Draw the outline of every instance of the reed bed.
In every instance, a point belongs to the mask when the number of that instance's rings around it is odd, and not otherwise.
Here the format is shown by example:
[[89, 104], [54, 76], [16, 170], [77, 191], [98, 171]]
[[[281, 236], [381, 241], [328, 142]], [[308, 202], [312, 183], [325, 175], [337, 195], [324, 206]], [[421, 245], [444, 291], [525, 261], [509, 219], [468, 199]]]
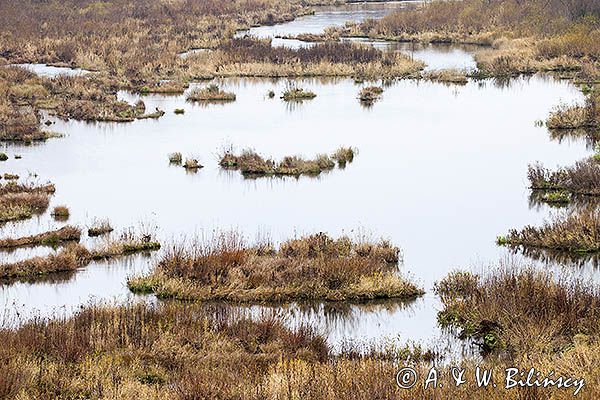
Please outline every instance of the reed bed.
[[237, 301], [273, 301], [306, 299], [349, 300], [384, 298], [411, 298], [421, 295], [423, 291], [398, 273], [398, 266], [400, 250], [383, 239], [378, 242], [356, 241], [346, 237], [333, 239], [323, 233], [290, 240], [281, 244], [277, 249], [267, 241], [250, 245], [236, 232], [219, 233], [209, 240], [175, 244], [167, 250], [151, 275], [133, 277], [127, 282], [133, 292], [154, 293], [159, 297], [192, 300], [223, 299]]
[[510, 230], [508, 235], [499, 237], [497, 240], [500, 245], [522, 246], [577, 253], [592, 253], [600, 251], [600, 210], [594, 207], [590, 207], [582, 210], [568, 212], [554, 216], [552, 220], [543, 224], [541, 227], [527, 226], [520, 230]]
[[582, 128], [595, 129], [600, 129], [600, 90], [594, 90], [587, 95], [584, 105], [575, 105], [571, 106], [565, 105], [560, 105], [552, 111], [546, 122], [547, 127], [551, 129], [578, 129]]
[[549, 357], [559, 356], [580, 341], [597, 343], [599, 332], [597, 321], [600, 311], [600, 293], [597, 287], [565, 274], [555, 276], [548, 272], [515, 264], [507, 264], [493, 267], [479, 275], [468, 272], [453, 272], [437, 283], [435, 288], [445, 306], [437, 318], [442, 325], [456, 327], [460, 337], [475, 339], [485, 352], [493, 352], [508, 358], [508, 362], [521, 359], [525, 356], [532, 362]]
[[[328, 400], [339, 399], [360, 400], [373, 398], [406, 400], [415, 399], [499, 400], [548, 399], [566, 400], [573, 397], [575, 387], [560, 390], [548, 388], [479, 389], [474, 378], [458, 386], [449, 380], [434, 388], [416, 384], [412, 389], [401, 389], [394, 378], [407, 359], [420, 377], [426, 377], [431, 366], [430, 361], [422, 361], [421, 352], [410, 351], [410, 358], [404, 350], [391, 347], [382, 352], [363, 352], [358, 348], [349, 347], [340, 354], [335, 354], [322, 336], [308, 326], [287, 327], [281, 317], [264, 315], [251, 319], [220, 308], [194, 304], [168, 303], [159, 305], [131, 304], [118, 307], [102, 305], [84, 307], [71, 317], [58, 316], [48, 320], [39, 318], [23, 323], [17, 328], [2, 328], [3, 345], [0, 354], [0, 394], [7, 398], [75, 398], [79, 397], [154, 400], [169, 398], [178, 400], [201, 399], [293, 399]], [[592, 341], [578, 340], [558, 356], [514, 361], [510, 364], [464, 360], [460, 364], [471, 378], [478, 364], [493, 371], [493, 377], [502, 377], [506, 367], [537, 368], [547, 373], [551, 370], [558, 376], [584, 377], [586, 384], [578, 397], [592, 400], [597, 393], [597, 361], [600, 347]], [[451, 377], [450, 366], [438, 366], [440, 377]], [[557, 310], [573, 312], [575, 307], [572, 301]], [[559, 299], [566, 298], [558, 293], [549, 297]], [[570, 327], [569, 323], [559, 316], [563, 326]], [[576, 302], [585, 306], [589, 301], [581, 299]]]
[[54, 230], [15, 239], [11, 238], [0, 239], [0, 248], [4, 249], [28, 246], [37, 246], [41, 245], [48, 246], [56, 246], [70, 242], [77, 242], [80, 240], [81, 230], [74, 226], [64, 226], [64, 227]]
[[563, 191], [578, 195], [596, 196], [600, 195], [600, 161], [596, 155], [578, 162], [573, 166], [550, 170], [538, 163], [529, 166], [528, 173], [528, 177], [530, 184], [532, 190], [555, 191]]

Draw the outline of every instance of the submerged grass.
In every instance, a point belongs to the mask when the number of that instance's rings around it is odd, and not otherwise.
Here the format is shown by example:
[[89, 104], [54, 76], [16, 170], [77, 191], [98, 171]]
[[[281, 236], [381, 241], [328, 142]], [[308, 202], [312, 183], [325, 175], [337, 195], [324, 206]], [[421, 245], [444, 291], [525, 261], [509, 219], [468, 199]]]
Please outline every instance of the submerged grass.
[[128, 285], [133, 292], [154, 293], [159, 297], [193, 300], [223, 299], [237, 301], [274, 301], [308, 299], [349, 300], [384, 298], [410, 298], [420, 295], [424, 292], [405, 278], [399, 275], [398, 266], [400, 250], [384, 240], [376, 242], [346, 238], [333, 239], [323, 233], [283, 242], [277, 249], [266, 241], [249, 246], [237, 232], [217, 234], [213, 239], [173, 245], [160, 260], [152, 274], [129, 278]]

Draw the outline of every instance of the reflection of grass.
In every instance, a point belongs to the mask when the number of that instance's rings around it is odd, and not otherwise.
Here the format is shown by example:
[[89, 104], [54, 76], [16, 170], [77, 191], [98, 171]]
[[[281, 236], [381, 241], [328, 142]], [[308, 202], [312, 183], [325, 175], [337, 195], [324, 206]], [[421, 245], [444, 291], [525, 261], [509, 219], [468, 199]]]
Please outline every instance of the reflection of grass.
[[410, 298], [423, 294], [422, 290], [398, 274], [399, 249], [386, 242], [354, 241], [347, 237], [335, 240], [322, 233], [284, 242], [277, 250], [266, 241], [249, 247], [236, 232], [220, 234], [209, 241], [195, 242], [190, 246], [174, 245], [161, 260], [151, 275], [129, 279], [128, 286], [135, 292], [156, 293], [159, 297], [196, 300], [223, 299], [239, 301], [275, 301], [301, 299], [343, 300], [385, 298]]

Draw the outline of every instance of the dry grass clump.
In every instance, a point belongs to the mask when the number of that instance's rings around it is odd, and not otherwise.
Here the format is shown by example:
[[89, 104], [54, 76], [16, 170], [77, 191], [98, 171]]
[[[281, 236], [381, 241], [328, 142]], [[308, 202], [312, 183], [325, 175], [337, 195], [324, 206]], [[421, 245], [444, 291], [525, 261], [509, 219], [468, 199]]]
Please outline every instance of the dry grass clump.
[[8, 160], [9, 157], [5, 154], [7, 153], [0, 152], [0, 161], [4, 161]]
[[189, 93], [187, 97], [187, 101], [198, 101], [202, 102], [213, 101], [223, 102], [234, 101], [236, 100], [236, 96], [234, 93], [222, 91], [219, 86], [214, 84], [212, 84], [204, 88], [198, 88]]
[[542, 227], [525, 226], [521, 231], [512, 230], [505, 236], [497, 238], [498, 243], [502, 245], [514, 245], [577, 253], [588, 253], [600, 251], [600, 211], [594, 208], [588, 208], [578, 211], [573, 211], [569, 213], [558, 215], [550, 222], [546, 222]]
[[4, 173], [3, 177], [4, 177], [5, 180], [18, 180], [19, 178], [19, 176], [15, 174], [8, 173]]
[[559, 106], [551, 113], [545, 124], [551, 129], [567, 129], [590, 128], [600, 128], [600, 90], [593, 90], [586, 98], [584, 106], [577, 105], [571, 106], [563, 105]]
[[253, 150], [247, 149], [243, 151], [238, 155], [234, 154], [232, 149], [228, 149], [224, 151], [220, 158], [220, 166], [227, 169], [234, 169], [239, 170], [246, 176], [290, 175], [294, 176], [307, 175], [319, 175], [321, 172], [334, 169], [336, 160], [341, 168], [348, 162], [352, 162], [356, 151], [351, 147], [346, 148], [342, 147], [331, 156], [325, 154], [317, 155], [313, 160], [306, 160], [298, 156], [286, 156], [279, 162], [264, 158]]
[[67, 207], [63, 205], [55, 206], [51, 214], [54, 218], [55, 219], [59, 221], [64, 221], [68, 219], [70, 215], [70, 211], [69, 211], [68, 207]]
[[105, 219], [104, 220], [100, 220], [94, 221], [94, 223], [88, 229], [88, 236], [93, 237], [104, 235], [113, 231], [114, 230], [111, 225], [109, 221], [110, 220]]
[[349, 147], [340, 147], [332, 154], [331, 158], [338, 162], [338, 167], [344, 167], [347, 163], [351, 163], [354, 159], [356, 153], [356, 149]]
[[50, 184], [46, 185], [20, 184], [12, 182], [0, 186], [0, 223], [4, 222], [31, 218], [33, 215], [42, 213], [48, 208], [49, 202], [49, 197], [54, 191], [54, 186]]
[[81, 231], [79, 228], [72, 226], [65, 226], [56, 230], [45, 232], [38, 234], [14, 239], [10, 238], [0, 239], [0, 248], [10, 248], [26, 246], [36, 246], [40, 245], [53, 246], [57, 246], [67, 242], [76, 241], [80, 241]]
[[17, 262], [0, 264], [0, 278], [33, 277], [51, 273], [75, 270], [85, 265], [89, 262], [89, 253], [83, 246], [76, 244], [67, 247], [57, 253], [46, 256], [41, 256]]
[[133, 277], [127, 282], [133, 292], [154, 293], [160, 297], [193, 300], [224, 299], [236, 301], [271, 301], [311, 299], [339, 300], [385, 298], [410, 298], [423, 294], [422, 290], [401, 276], [398, 271], [399, 249], [384, 240], [377, 242], [353, 240], [347, 237], [333, 239], [323, 233], [290, 240], [281, 244], [277, 250], [268, 242], [262, 242], [251, 246], [236, 232], [216, 234], [212, 239], [173, 245], [160, 260], [153, 273], [147, 276]]
[[371, 86], [362, 88], [360, 92], [358, 97], [361, 102], [368, 103], [372, 103], [380, 99], [383, 92], [383, 88], [378, 86]]
[[284, 92], [281, 98], [286, 101], [292, 101], [312, 99], [316, 97], [316, 94], [310, 91], [306, 90], [302, 88], [290, 88]]
[[131, 229], [129, 229], [120, 234], [120, 236], [116, 239], [109, 238], [100, 246], [90, 251], [90, 257], [95, 260], [102, 259], [109, 259], [139, 252], [147, 252], [160, 249], [161, 246], [152, 232], [137, 232]]
[[175, 152], [173, 153], [168, 154], [169, 162], [175, 164], [180, 164], [182, 161], [182, 154], [179, 152]]
[[600, 195], [600, 161], [596, 155], [589, 158], [576, 162], [574, 166], [566, 167], [555, 170], [550, 170], [537, 163], [529, 166], [528, 173], [528, 178], [533, 190], [567, 191], [574, 194], [581, 195], [597, 196]]
[[530, 362], [565, 354], [581, 339], [597, 341], [599, 332], [597, 321], [600, 316], [600, 293], [597, 287], [571, 277], [557, 276], [531, 268], [523, 268], [517, 265], [494, 268], [482, 275], [476, 275], [466, 272], [453, 272], [435, 285], [445, 307], [438, 315], [438, 321], [444, 326], [452, 326], [460, 329], [459, 337], [475, 339], [485, 352], [500, 352], [514, 361], [526, 358]]

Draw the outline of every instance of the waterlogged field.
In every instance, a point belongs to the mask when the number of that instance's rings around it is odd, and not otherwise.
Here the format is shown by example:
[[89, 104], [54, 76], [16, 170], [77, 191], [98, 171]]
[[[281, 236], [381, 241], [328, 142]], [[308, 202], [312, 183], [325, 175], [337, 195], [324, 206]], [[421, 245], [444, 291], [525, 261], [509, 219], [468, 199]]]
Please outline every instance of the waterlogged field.
[[[159, 108], [167, 113], [161, 118], [142, 120], [124, 124], [53, 121], [51, 129], [66, 135], [35, 146], [7, 145], [4, 151], [12, 157], [0, 165], [2, 173], [7, 172], [38, 182], [52, 181], [57, 189], [48, 209], [64, 204], [70, 208], [68, 223], [88, 228], [97, 218], [108, 218], [117, 232], [132, 227], [155, 230], [165, 250], [173, 241], [235, 228], [249, 238], [268, 235], [276, 243], [298, 235], [317, 233], [383, 236], [403, 249], [402, 270], [428, 292], [413, 302], [388, 301], [363, 304], [300, 303], [260, 306], [238, 306], [253, 314], [272, 310], [285, 316], [289, 324], [311, 323], [334, 344], [390, 337], [428, 342], [440, 340], [435, 314], [442, 307], [431, 289], [434, 283], [454, 269], [483, 266], [511, 256], [509, 250], [496, 246], [495, 239], [514, 227], [539, 224], [554, 212], [546, 205], [530, 206], [526, 175], [528, 163], [538, 160], [549, 166], [571, 164], [591, 153], [584, 140], [552, 140], [546, 129], [535, 125], [558, 103], [580, 101], [583, 95], [570, 83], [538, 75], [501, 81], [470, 81], [463, 86], [405, 79], [384, 85], [383, 97], [367, 108], [356, 99], [360, 90], [371, 83], [358, 84], [349, 79], [307, 79], [303, 80], [225, 79], [217, 82], [224, 91], [236, 93], [236, 101], [216, 104], [187, 103], [186, 94], [174, 96], [152, 95], [142, 97], [149, 111]], [[68, 313], [91, 301], [123, 302], [132, 298], [155, 301], [153, 296], [133, 296], [126, 287], [127, 277], [151, 270], [161, 252], [132, 256], [110, 262], [94, 261], [82, 270], [38, 280], [5, 282], [0, 288], [0, 304], [9, 323], [29, 316]], [[250, 147], [263, 156], [279, 159], [287, 155], [315, 156], [348, 145], [359, 150], [352, 163], [315, 176], [246, 178], [238, 171], [226, 171], [219, 166], [219, 153], [231, 146], [238, 151]], [[352, 6], [320, 12], [286, 24], [251, 29], [249, 33], [261, 37], [322, 32], [324, 27], [381, 16], [405, 4]], [[376, 46], [392, 47], [427, 62], [430, 68], [475, 68], [469, 46], [418, 46], [372, 42]], [[64, 226], [47, 212], [30, 220], [0, 227], [0, 237], [18, 237]], [[315, 92], [316, 98], [302, 102], [286, 102], [279, 98], [291, 85]], [[53, 252], [50, 247], [0, 253], [4, 263]], [[197, 160], [205, 167], [192, 172], [168, 162], [168, 154], [175, 152]], [[119, 97], [133, 103], [141, 97], [122, 92]], [[100, 244], [104, 238], [85, 239], [84, 244]], [[206, 84], [192, 84], [187, 93]]]

